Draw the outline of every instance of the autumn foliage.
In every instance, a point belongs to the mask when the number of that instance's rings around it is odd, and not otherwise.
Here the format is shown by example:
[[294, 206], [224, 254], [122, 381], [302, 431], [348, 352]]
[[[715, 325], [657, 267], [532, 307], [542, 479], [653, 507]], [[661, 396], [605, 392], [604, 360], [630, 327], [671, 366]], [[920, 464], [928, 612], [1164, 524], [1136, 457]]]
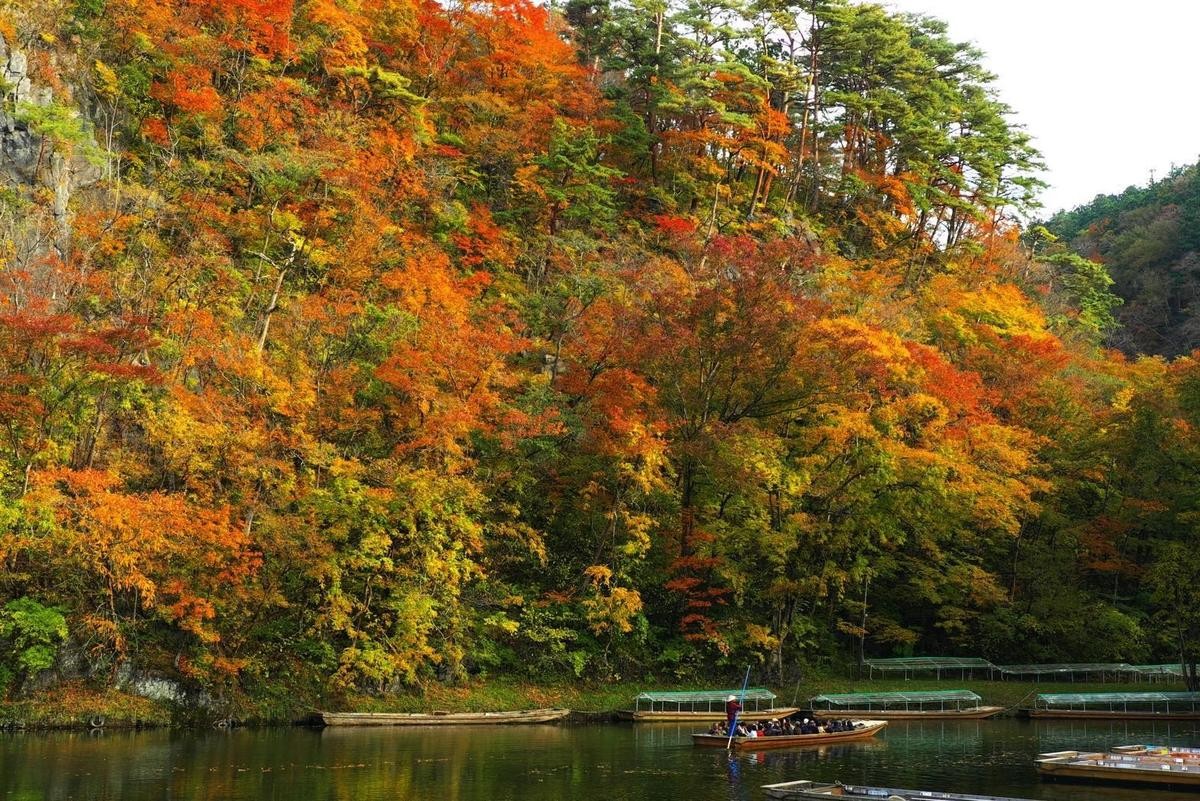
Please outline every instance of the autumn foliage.
[[[1138, 543], [1149, 518], [1187, 512], [1124, 469], [1146, 426], [1173, 448], [1193, 448], [1192, 364], [1126, 364], [1096, 347], [1109, 307], [1100, 271], [1057, 282], [1057, 267], [1020, 239], [1015, 215], [1031, 201], [1037, 157], [994, 96], [974, 50], [953, 44], [940, 24], [839, 2], [791, 3], [772, 13], [721, 7], [748, 25], [701, 26], [696, 5], [663, 7], [571, 1], [562, 13], [531, 2], [110, 0], [7, 15], [5, 44], [25, 48], [47, 105], [5, 104], [45, 154], [33, 173], [0, 194], [0, 593], [61, 608], [88, 680], [108, 684], [139, 670], [183, 680], [235, 705], [284, 685], [302, 695], [392, 688], [496, 672], [584, 675], [715, 670], [757, 659], [779, 673], [819, 655], [950, 650], [1057, 658], [1061, 633], [1038, 630], [1038, 615], [1103, 611], [1116, 634], [1062, 658], [1129, 658], [1148, 649], [1127, 602], [1154, 556]], [[69, 198], [53, 191], [65, 163], [76, 168]]]

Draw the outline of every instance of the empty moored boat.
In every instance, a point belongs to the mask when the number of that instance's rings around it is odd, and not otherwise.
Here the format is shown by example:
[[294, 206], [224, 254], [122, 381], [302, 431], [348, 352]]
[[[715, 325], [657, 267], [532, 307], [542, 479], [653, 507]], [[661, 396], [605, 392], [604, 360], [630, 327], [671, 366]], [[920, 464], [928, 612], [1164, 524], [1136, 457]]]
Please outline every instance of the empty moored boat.
[[457, 713], [437, 711], [429, 713], [348, 713], [320, 712], [319, 716], [324, 726], [417, 726], [440, 725], [503, 725], [549, 723], [563, 719], [570, 713], [569, 709], [549, 709], [542, 709], [499, 712], [469, 712]]
[[823, 694], [809, 699], [810, 706], [817, 714], [827, 712], [838, 717], [885, 719], [981, 719], [991, 717], [1003, 711], [1003, 707], [981, 705], [982, 698], [976, 693], [966, 690]]
[[869, 739], [887, 726], [887, 721], [881, 720], [852, 721], [856, 725], [852, 730], [823, 733], [750, 737], [729, 737], [725, 735], [698, 733], [692, 734], [693, 744], [697, 746], [714, 747], [758, 751], [768, 749], [833, 744]]
[[1005, 798], [993, 796], [931, 791], [920, 791], [903, 789], [834, 783], [803, 780], [762, 786], [768, 798], [790, 801], [822, 801], [831, 798], [868, 799], [898, 799], [905, 801], [1028, 801], [1024, 799]]
[[1156, 720], [1161, 719], [1188, 720], [1200, 720], [1200, 692], [1118, 692], [1114, 693], [1072, 693], [1040, 694], [1036, 696], [1033, 707], [1025, 711], [1031, 718], [1102, 719]]
[[636, 696], [633, 710], [618, 710], [617, 715], [620, 719], [641, 722], [710, 722], [726, 720], [725, 704], [730, 696], [741, 699], [744, 707], [741, 714], [747, 719], [784, 718], [800, 710], [795, 707], [775, 707], [777, 696], [766, 688], [749, 688], [744, 691], [740, 689], [689, 691], [665, 691], [643, 692]]

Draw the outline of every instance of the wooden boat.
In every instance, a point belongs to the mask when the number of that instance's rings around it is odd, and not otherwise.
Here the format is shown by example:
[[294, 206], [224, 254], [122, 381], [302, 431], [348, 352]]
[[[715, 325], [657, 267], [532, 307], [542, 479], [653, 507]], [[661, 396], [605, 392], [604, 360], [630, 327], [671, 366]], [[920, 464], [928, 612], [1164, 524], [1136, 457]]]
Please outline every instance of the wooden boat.
[[908, 710], [900, 709], [882, 709], [814, 710], [818, 717], [825, 715], [838, 718], [867, 718], [893, 720], [965, 719], [984, 719], [992, 717], [1005, 710], [1002, 706], [982, 706], [977, 708], [959, 710], [953, 709]]
[[746, 720], [755, 720], [783, 718], [802, 710], [796, 707], [775, 707], [776, 694], [764, 687], [752, 687], [741, 689], [713, 689], [694, 691], [644, 691], [635, 696], [633, 709], [617, 710], [617, 719], [638, 722], [682, 722], [705, 723], [726, 720], [726, 702], [731, 696], [739, 699], [744, 707], [741, 714]]
[[824, 801], [829, 798], [868, 799], [898, 799], [905, 801], [931, 800], [936, 801], [1028, 801], [1026, 800], [982, 795], [929, 791], [923, 791], [821, 782], [803, 780], [777, 784], [765, 785], [763, 789], [768, 798], [790, 801]]
[[[667, 710], [654, 711], [644, 710], [618, 710], [615, 715], [621, 720], [640, 722], [683, 722], [704, 723], [722, 721], [727, 719], [724, 711], [711, 710], [689, 711]], [[772, 709], [750, 710], [743, 713], [743, 719], [752, 720], [785, 718], [802, 710], [797, 707], [785, 707]]]
[[323, 725], [328, 726], [418, 726], [441, 725], [506, 725], [548, 723], [563, 719], [570, 713], [570, 709], [537, 709], [507, 712], [457, 713], [438, 711], [430, 713], [346, 713], [320, 712], [319, 716]]
[[1175, 746], [1164, 746], [1141, 744], [1117, 746], [1111, 749], [1112, 754], [1133, 755], [1145, 759], [1165, 757], [1200, 761], [1200, 748]]
[[981, 696], [972, 691], [964, 689], [950, 690], [832, 693], [820, 694], [809, 699], [810, 707], [818, 717], [828, 716], [833, 718], [906, 720], [939, 719], [985, 719], [1004, 711], [1002, 706], [983, 706]]
[[1150, 756], [1127, 753], [1112, 753], [1065, 751], [1039, 755], [1036, 767], [1043, 778], [1077, 780], [1106, 783], [1166, 785], [1181, 787], [1200, 787], [1200, 763], [1194, 760], [1174, 760], [1158, 755]]
[[1094, 719], [1117, 720], [1200, 720], [1200, 693], [1184, 692], [1122, 692], [1118, 693], [1062, 693], [1038, 694], [1034, 700], [1033, 707], [1024, 711], [1029, 717], [1037, 719]]
[[822, 745], [870, 739], [889, 724], [885, 720], [860, 720], [855, 722], [857, 727], [850, 731], [810, 734], [769, 736], [765, 737], [734, 737], [731, 742], [728, 736], [703, 733], [692, 734], [693, 744], [697, 746], [726, 748], [730, 747], [734, 749], [757, 751], [768, 749]]
[[1115, 720], [1167, 720], [1190, 721], [1200, 720], [1200, 710], [1194, 711], [1168, 712], [1155, 712], [1147, 710], [1102, 710], [1060, 709], [1029, 709], [1024, 711], [1030, 718], [1041, 719], [1092, 719]]

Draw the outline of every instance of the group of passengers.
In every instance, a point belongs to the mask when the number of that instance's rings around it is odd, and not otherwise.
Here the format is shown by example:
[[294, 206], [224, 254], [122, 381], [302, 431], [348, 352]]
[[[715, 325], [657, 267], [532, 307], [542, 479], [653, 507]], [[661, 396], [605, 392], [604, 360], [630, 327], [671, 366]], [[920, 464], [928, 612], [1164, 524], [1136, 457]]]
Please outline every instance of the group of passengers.
[[[836, 720], [822, 721], [806, 718], [800, 719], [785, 718], [756, 721], [736, 721], [735, 736], [742, 737], [767, 737], [841, 732], [854, 730], [855, 726], [851, 720]], [[725, 737], [729, 736], [729, 721], [717, 721], [707, 733]]]
[[752, 722], [748, 722], [737, 720], [742, 707], [734, 696], [729, 696], [726, 705], [726, 721], [714, 723], [708, 733], [713, 735], [730, 736], [730, 726], [736, 726], [732, 735], [740, 737], [763, 737], [831, 733], [853, 731], [856, 727], [852, 720], [840, 719], [824, 721], [807, 718], [797, 720], [790, 717]]

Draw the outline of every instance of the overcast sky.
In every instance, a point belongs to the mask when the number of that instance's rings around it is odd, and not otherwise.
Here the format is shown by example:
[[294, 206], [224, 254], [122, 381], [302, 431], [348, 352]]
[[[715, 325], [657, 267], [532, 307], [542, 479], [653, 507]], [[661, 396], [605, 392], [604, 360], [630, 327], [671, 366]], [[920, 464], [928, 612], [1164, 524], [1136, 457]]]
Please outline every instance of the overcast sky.
[[987, 65], [996, 74], [1002, 99], [1017, 111], [1017, 119], [1033, 134], [1050, 170], [1044, 178], [1051, 185], [1041, 197], [1047, 212], [1084, 203], [1098, 194], [1110, 194], [1148, 181], [1153, 169], [1160, 178], [1173, 163], [1183, 165], [1200, 161], [1200, 0], [1140, 0], [1119, 3], [1112, 0], [885, 0], [884, 4], [900, 11], [924, 13], [948, 21], [952, 39], [974, 42], [988, 54]]

